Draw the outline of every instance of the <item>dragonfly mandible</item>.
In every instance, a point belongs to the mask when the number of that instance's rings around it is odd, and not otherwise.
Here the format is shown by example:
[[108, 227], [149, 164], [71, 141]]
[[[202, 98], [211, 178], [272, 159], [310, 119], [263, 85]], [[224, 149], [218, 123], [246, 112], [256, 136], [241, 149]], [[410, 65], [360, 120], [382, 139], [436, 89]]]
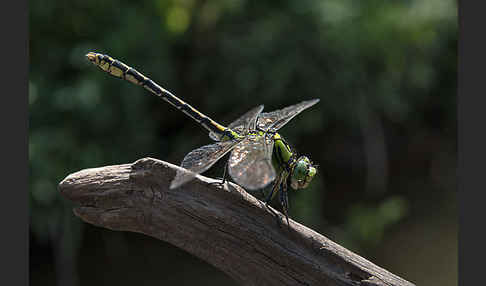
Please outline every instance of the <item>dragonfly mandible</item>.
[[257, 106], [246, 113], [226, 127], [214, 121], [133, 68], [107, 55], [91, 52], [86, 55], [89, 61], [111, 75], [143, 87], [152, 93], [160, 97], [193, 119], [209, 131], [209, 137], [217, 142], [196, 149], [187, 154], [180, 165], [190, 172], [178, 172], [172, 182], [170, 188], [176, 188], [189, 181], [199, 174], [207, 170], [226, 154], [231, 151], [226, 169], [236, 183], [249, 190], [261, 190], [275, 180], [275, 182], [266, 199], [266, 206], [276, 194], [280, 193], [279, 200], [288, 223], [288, 213], [289, 207], [287, 191], [289, 186], [295, 190], [306, 188], [318, 172], [316, 167], [307, 156], [299, 156], [277, 131], [299, 113], [317, 103], [319, 99], [308, 100], [282, 109], [270, 112], [263, 112], [263, 105]]

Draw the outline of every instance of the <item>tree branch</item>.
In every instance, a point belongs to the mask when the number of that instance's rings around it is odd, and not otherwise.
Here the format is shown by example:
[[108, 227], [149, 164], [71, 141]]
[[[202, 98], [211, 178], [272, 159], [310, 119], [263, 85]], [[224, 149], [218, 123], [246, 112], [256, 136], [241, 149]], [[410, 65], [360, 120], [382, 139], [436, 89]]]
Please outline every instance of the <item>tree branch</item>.
[[263, 203], [235, 184], [227, 184], [223, 187], [217, 184], [209, 184], [215, 180], [201, 176], [175, 190], [167, 188], [179, 167], [156, 159], [144, 158], [135, 163], [82, 170], [66, 177], [59, 185], [60, 192], [67, 198], [80, 206], [73, 209], [75, 214], [88, 223], [114, 230], [139, 232], [168, 242], [189, 252], [222, 270], [242, 285], [389, 285], [412, 286], [413, 284], [379, 267], [335, 243], [316, 232], [290, 219], [290, 232], [281, 216], [281, 227], [277, 226], [274, 216], [268, 211]]

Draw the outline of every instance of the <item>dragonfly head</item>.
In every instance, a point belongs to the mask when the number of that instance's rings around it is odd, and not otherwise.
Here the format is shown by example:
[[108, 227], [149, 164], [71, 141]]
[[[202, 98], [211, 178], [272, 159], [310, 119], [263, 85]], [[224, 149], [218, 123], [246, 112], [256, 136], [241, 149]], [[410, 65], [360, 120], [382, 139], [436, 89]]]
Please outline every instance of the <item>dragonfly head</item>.
[[291, 173], [290, 178], [291, 187], [295, 190], [302, 189], [306, 188], [318, 171], [316, 169], [313, 165], [309, 158], [305, 156], [301, 156], [297, 160], [293, 169]]

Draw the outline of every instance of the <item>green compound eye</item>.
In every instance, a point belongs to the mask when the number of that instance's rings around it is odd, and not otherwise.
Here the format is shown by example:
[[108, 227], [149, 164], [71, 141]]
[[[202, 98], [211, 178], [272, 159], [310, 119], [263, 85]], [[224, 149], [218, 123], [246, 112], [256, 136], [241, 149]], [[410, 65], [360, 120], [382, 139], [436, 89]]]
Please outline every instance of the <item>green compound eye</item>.
[[297, 161], [291, 175], [291, 187], [296, 190], [306, 188], [316, 174], [317, 172], [316, 168], [312, 164], [309, 159], [305, 156], [301, 156]]

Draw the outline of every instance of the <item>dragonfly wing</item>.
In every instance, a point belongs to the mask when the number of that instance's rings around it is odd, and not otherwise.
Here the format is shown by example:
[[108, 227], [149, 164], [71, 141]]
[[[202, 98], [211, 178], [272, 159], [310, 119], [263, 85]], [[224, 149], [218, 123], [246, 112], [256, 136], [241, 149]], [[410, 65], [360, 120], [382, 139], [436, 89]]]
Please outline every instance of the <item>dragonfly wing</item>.
[[233, 140], [229, 141], [223, 141], [208, 145], [203, 146], [192, 151], [186, 155], [181, 164], [181, 167], [185, 169], [184, 171], [178, 171], [170, 186], [171, 189], [176, 188], [189, 181], [193, 179], [196, 175], [201, 173], [207, 170], [222, 157], [241, 142], [241, 140]]
[[242, 134], [246, 134], [248, 130], [255, 130], [256, 124], [257, 119], [264, 107], [263, 105], [260, 105], [252, 109], [230, 124], [228, 127], [233, 130], [237, 131], [237, 132], [241, 130]]
[[[257, 119], [264, 107], [263, 104], [252, 109], [230, 124], [228, 127], [239, 134], [244, 134], [248, 133], [248, 130], [254, 130], [256, 126]], [[210, 132], [209, 135], [210, 138], [216, 141], [220, 141], [221, 135], [214, 132]]]
[[267, 136], [258, 136], [249, 134], [242, 143], [236, 146], [231, 153], [228, 166], [230, 175], [236, 183], [250, 190], [254, 190], [263, 188], [273, 181], [276, 177], [276, 173], [272, 165], [271, 157], [272, 159], [273, 140]]
[[278, 110], [266, 113], [259, 114], [258, 123], [258, 127], [261, 129], [266, 131], [271, 129], [275, 131], [279, 129], [289, 122], [291, 119], [304, 110], [310, 107], [319, 102], [319, 99], [315, 99], [306, 101]]

